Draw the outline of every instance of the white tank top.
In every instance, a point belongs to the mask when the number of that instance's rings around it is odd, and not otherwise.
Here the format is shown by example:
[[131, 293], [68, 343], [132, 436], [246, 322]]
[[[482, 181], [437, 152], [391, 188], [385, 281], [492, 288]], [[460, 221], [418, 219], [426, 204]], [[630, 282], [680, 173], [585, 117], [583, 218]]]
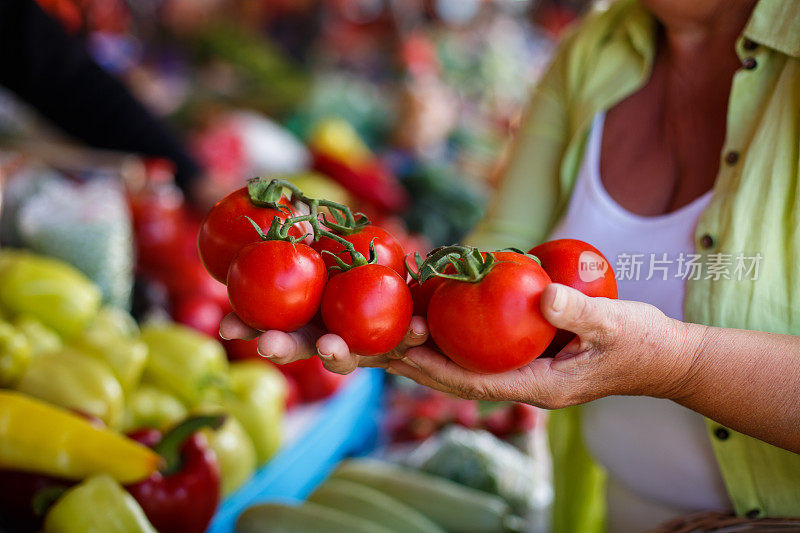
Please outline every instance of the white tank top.
[[[590, 451], [609, 473], [609, 531], [641, 531], [673, 516], [703, 509], [725, 510], [732, 509], [706, 432], [704, 420], [700, 415], [671, 401], [646, 397], [615, 396], [588, 403], [583, 414], [584, 439]], [[698, 218], [710, 200], [710, 192], [677, 211], [659, 216], [647, 217], [634, 214], [621, 207], [605, 190], [600, 177], [600, 158], [604, 113], [599, 113], [595, 118], [582, 164], [567, 211], [550, 238], [575, 238], [591, 243], [605, 255], [617, 272], [619, 298], [650, 303], [672, 318], [681, 319], [686, 277], [694, 250], [693, 235]]]

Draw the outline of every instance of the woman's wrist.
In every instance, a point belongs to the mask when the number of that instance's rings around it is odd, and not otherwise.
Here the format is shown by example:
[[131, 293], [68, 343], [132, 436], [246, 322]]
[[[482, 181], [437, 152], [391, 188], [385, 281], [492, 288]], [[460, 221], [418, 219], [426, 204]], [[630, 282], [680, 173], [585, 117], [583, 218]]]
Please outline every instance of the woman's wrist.
[[703, 325], [678, 321], [673, 319], [668, 319], [670, 332], [665, 338], [665, 343], [661, 368], [661, 380], [660, 386], [656, 386], [656, 393], [650, 395], [678, 401], [692, 394], [697, 386], [703, 354], [705, 350], [706, 341], [710, 328]]

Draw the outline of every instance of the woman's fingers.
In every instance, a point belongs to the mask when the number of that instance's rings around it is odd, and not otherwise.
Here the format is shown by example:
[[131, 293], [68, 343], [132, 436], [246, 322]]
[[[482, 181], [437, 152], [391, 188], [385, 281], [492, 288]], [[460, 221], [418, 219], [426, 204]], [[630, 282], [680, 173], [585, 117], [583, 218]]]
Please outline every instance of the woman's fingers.
[[390, 359], [399, 359], [405, 356], [405, 353], [411, 348], [419, 346], [425, 343], [428, 337], [428, 329], [424, 318], [415, 315], [411, 320], [408, 330], [403, 341], [385, 356]]
[[406, 377], [413, 380], [421, 385], [449, 394], [456, 394], [453, 390], [436, 381], [422, 371], [418, 368], [408, 364], [402, 360], [390, 360], [388, 363], [387, 372], [391, 374]]
[[[400, 362], [391, 361], [389, 367], [394, 371], [424, 384], [465, 398], [474, 399], [507, 400], [517, 396], [516, 383], [510, 383], [509, 378], [514, 373], [496, 374], [480, 374], [464, 369], [436, 351], [425, 347], [416, 347], [409, 350]], [[420, 372], [409, 372], [404, 365], [413, 368]], [[436, 386], [432, 385], [428, 380], [422, 379], [422, 375], [435, 382]]]
[[252, 340], [259, 336], [260, 332], [244, 324], [235, 313], [230, 313], [221, 320], [219, 334], [225, 340], [239, 339], [244, 340]]
[[401, 359], [408, 349], [421, 345], [428, 339], [428, 330], [424, 319], [418, 316], [412, 317], [408, 330], [402, 342], [390, 352], [379, 356], [363, 357], [351, 353], [346, 343], [340, 336], [333, 334], [325, 334], [319, 327], [307, 326], [295, 332], [286, 332], [274, 330], [261, 333], [245, 325], [234, 313], [230, 313], [220, 323], [220, 334], [223, 338], [250, 340], [258, 338], [258, 350], [259, 354], [277, 364], [284, 364], [317, 355], [328, 370], [336, 373], [347, 374], [355, 370], [358, 366], [379, 367], [387, 368], [389, 360]]
[[315, 342], [320, 333], [318, 328], [311, 326], [307, 326], [294, 332], [287, 332], [272, 330], [265, 332], [259, 336], [257, 348], [260, 355], [277, 364], [286, 364], [301, 359], [305, 359], [316, 354]]
[[322, 336], [318, 339], [316, 344], [317, 352], [323, 364], [329, 371], [341, 374], [348, 374], [355, 370], [359, 365], [359, 356], [351, 353], [346, 343], [340, 336], [330, 333]]

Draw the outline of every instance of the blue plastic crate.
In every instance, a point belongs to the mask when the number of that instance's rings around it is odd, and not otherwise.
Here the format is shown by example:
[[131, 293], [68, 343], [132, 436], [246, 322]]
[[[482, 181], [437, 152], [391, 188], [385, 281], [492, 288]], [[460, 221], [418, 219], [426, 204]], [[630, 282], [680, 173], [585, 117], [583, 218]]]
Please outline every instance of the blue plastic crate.
[[209, 528], [209, 533], [232, 533], [238, 515], [254, 504], [269, 501], [293, 501], [305, 499], [330, 473], [339, 461], [346, 456], [367, 451], [376, 441], [384, 377], [383, 370], [363, 368], [359, 370], [344, 387], [322, 405], [309, 428], [289, 445], [280, 451], [248, 481], [222, 502]]

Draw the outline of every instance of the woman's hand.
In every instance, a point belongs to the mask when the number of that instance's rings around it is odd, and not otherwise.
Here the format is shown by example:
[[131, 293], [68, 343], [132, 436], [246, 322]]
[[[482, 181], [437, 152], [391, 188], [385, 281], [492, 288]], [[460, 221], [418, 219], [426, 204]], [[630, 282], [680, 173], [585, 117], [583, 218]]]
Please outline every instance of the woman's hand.
[[390, 352], [379, 356], [361, 356], [351, 353], [346, 343], [340, 336], [326, 332], [316, 326], [308, 325], [295, 332], [288, 333], [275, 330], [261, 333], [246, 325], [233, 312], [224, 318], [220, 325], [220, 335], [225, 339], [237, 339], [250, 340], [258, 338], [258, 353], [276, 364], [284, 364], [318, 355], [326, 369], [335, 373], [348, 374], [360, 366], [387, 368], [390, 360], [401, 359], [409, 348], [422, 345], [427, 339], [428, 333], [425, 321], [420, 317], [413, 317], [403, 342]]
[[559, 284], [552, 284], [545, 289], [541, 299], [542, 312], [547, 320], [557, 327], [576, 333], [578, 337], [553, 358], [539, 358], [520, 369], [500, 374], [479, 374], [463, 369], [442, 355], [426, 347], [410, 348], [403, 359], [389, 361], [388, 372], [408, 377], [424, 385], [468, 399], [519, 401], [550, 409], [583, 403], [612, 394], [672, 397], [680, 393], [683, 383], [688, 378], [699, 343], [698, 332], [677, 321], [670, 319], [654, 307], [643, 303], [587, 297], [578, 291]]

